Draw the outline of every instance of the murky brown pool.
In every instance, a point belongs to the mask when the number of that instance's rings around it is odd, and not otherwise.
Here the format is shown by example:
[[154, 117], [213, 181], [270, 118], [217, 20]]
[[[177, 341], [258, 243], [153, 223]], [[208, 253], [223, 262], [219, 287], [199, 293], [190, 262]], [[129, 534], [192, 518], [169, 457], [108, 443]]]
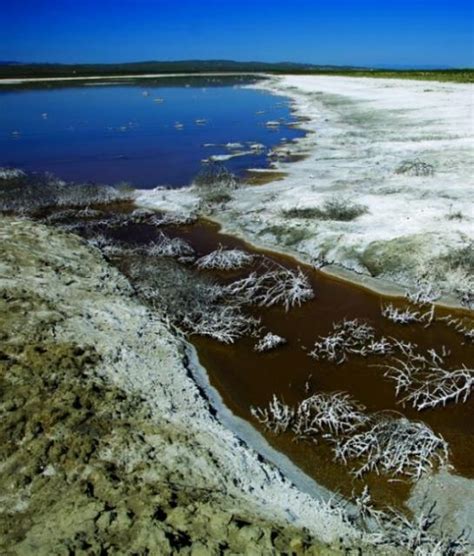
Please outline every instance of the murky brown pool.
[[[466, 477], [474, 477], [474, 398], [470, 398], [467, 403], [450, 403], [445, 407], [418, 412], [411, 407], [404, 407], [397, 403], [394, 383], [385, 377], [379, 365], [385, 360], [379, 356], [363, 357], [355, 355], [342, 365], [311, 359], [308, 354], [318, 337], [330, 333], [333, 323], [344, 318], [366, 320], [376, 329], [377, 335], [407, 340], [418, 344], [421, 349], [448, 347], [452, 354], [445, 360], [450, 367], [463, 364], [471, 368], [474, 363], [474, 349], [457, 333], [442, 322], [435, 322], [427, 329], [420, 324], [408, 325], [395, 324], [381, 316], [381, 303], [389, 301], [404, 307], [404, 300], [389, 299], [365, 289], [326, 275], [286, 256], [255, 249], [238, 239], [220, 233], [217, 225], [202, 220], [192, 225], [159, 228], [171, 237], [181, 237], [191, 244], [199, 256], [209, 253], [220, 245], [262, 254], [286, 267], [304, 269], [316, 293], [315, 299], [287, 312], [280, 307], [266, 309], [252, 308], [253, 312], [269, 330], [287, 339], [288, 343], [282, 347], [266, 353], [254, 352], [255, 338], [244, 338], [231, 345], [225, 345], [205, 337], [191, 336], [190, 340], [196, 348], [201, 362], [208, 372], [211, 384], [219, 391], [228, 407], [235, 413], [260, 428], [272, 445], [288, 455], [297, 465], [322, 485], [346, 495], [359, 491], [368, 483], [375, 502], [400, 506], [407, 495], [411, 483], [404, 481], [392, 481], [372, 473], [356, 480], [348, 466], [334, 462], [331, 446], [322, 440], [317, 444], [310, 442], [294, 442], [291, 434], [276, 437], [263, 431], [251, 416], [249, 407], [267, 405], [274, 393], [289, 403], [299, 402], [313, 393], [343, 391], [364, 404], [369, 412], [396, 410], [413, 420], [422, 420], [443, 436], [450, 446], [450, 460], [456, 472]], [[147, 243], [157, 238], [159, 230], [146, 224], [132, 224], [111, 232], [116, 239], [134, 243]], [[210, 273], [214, 279], [225, 282], [248, 274], [252, 267], [239, 271]], [[454, 314], [465, 317], [469, 312], [437, 308], [436, 317]]]
[[[370, 412], [382, 410], [398, 410], [411, 419], [421, 419], [447, 440], [451, 449], [451, 461], [457, 472], [467, 477], [474, 477], [474, 398], [464, 404], [449, 404], [445, 407], [419, 412], [410, 407], [404, 408], [396, 401], [394, 383], [383, 375], [383, 370], [378, 367], [384, 360], [377, 356], [367, 357], [353, 356], [342, 365], [312, 359], [307, 355], [320, 335], [326, 335], [332, 330], [332, 323], [344, 318], [358, 318], [366, 320], [382, 335], [415, 342], [423, 349], [447, 347], [452, 351], [447, 361], [451, 365], [465, 364], [471, 367], [474, 362], [474, 350], [472, 346], [462, 344], [462, 338], [442, 322], [435, 322], [428, 329], [421, 325], [403, 325], [395, 324], [381, 316], [380, 306], [387, 298], [367, 290], [328, 276], [309, 267], [299, 264], [291, 257], [265, 253], [269, 257], [288, 267], [303, 267], [316, 293], [316, 298], [288, 312], [280, 307], [254, 310], [268, 329], [288, 340], [287, 346], [265, 353], [254, 352], [254, 339], [245, 338], [232, 345], [224, 345], [207, 338], [195, 336], [190, 338], [198, 351], [201, 362], [208, 371], [211, 383], [218, 389], [227, 405], [238, 415], [253, 422], [249, 409], [253, 405], [266, 405], [274, 393], [283, 397], [287, 403], [297, 402], [316, 392], [345, 391], [364, 404]], [[292, 435], [276, 436], [265, 434], [270, 443], [287, 454], [305, 471], [326, 486], [347, 495], [368, 483], [375, 499], [388, 503], [399, 503], [408, 491], [409, 482], [394, 482], [372, 475], [359, 480], [352, 476], [345, 465], [334, 463], [331, 447], [322, 442], [318, 444], [294, 442]], [[187, 239], [201, 255], [214, 250], [219, 244], [260, 253], [240, 240], [219, 233], [216, 225], [201, 223], [185, 229], [171, 229], [166, 232]], [[454, 311], [439, 308], [436, 314], [441, 317]], [[308, 379], [311, 387], [309, 395], [304, 388]], [[404, 300], [398, 300], [401, 306], [405, 305]]]

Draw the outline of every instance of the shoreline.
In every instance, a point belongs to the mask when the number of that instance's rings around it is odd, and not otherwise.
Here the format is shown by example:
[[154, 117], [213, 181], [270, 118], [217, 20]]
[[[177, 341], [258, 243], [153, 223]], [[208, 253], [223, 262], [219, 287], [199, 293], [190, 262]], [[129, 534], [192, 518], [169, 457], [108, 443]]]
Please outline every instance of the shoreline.
[[[240, 418], [235, 415], [219, 400], [220, 396], [218, 392], [213, 389], [206, 378], [204, 369], [198, 365], [194, 370], [191, 369], [194, 382], [206, 392], [208, 402], [220, 415], [219, 419], [226, 431], [233, 435], [238, 439], [249, 445], [250, 449], [258, 454], [262, 451], [254, 446], [254, 441], [261, 447], [261, 442], [260, 434], [254, 429], [250, 423], [246, 422], [239, 423]], [[363, 275], [357, 274], [352, 270], [330, 265], [320, 270], [336, 279], [343, 280], [351, 284], [371, 290], [386, 295], [398, 297], [404, 293], [404, 289], [388, 282], [385, 284], [382, 280]], [[277, 477], [276, 481], [290, 482], [301, 492], [310, 494], [313, 498], [316, 491], [317, 483], [313, 484], [305, 481], [306, 475], [298, 470], [289, 460], [285, 462], [285, 455], [280, 457], [280, 453], [268, 446], [263, 445], [263, 454], [283, 475], [282, 477]], [[259, 243], [255, 243], [251, 236], [247, 236], [243, 231], [238, 231], [229, 224], [229, 220], [224, 217], [222, 220], [211, 215], [208, 219], [219, 224], [223, 233], [228, 233], [235, 236], [240, 237], [252, 245], [259, 247]], [[305, 254], [292, 249], [281, 246], [262, 243], [260, 247], [268, 251], [273, 251], [276, 253], [284, 253], [292, 256], [306, 264], [310, 264], [310, 261], [304, 261]], [[292, 165], [300, 163], [293, 162], [284, 164], [284, 168], [287, 169], [291, 179], [291, 171]], [[288, 518], [293, 518], [291, 509], [287, 509]], [[452, 307], [452, 305], [445, 305], [437, 300], [436, 305]], [[237, 431], [240, 431], [245, 435], [244, 440]], [[179, 192], [175, 192], [177, 200], [179, 197]], [[305, 515], [303, 521], [309, 523]], [[280, 463], [285, 471], [281, 472]], [[299, 143], [295, 143], [297, 150]], [[292, 465], [297, 469], [290, 469]], [[250, 438], [250, 443], [245, 439]], [[272, 511], [271, 506], [267, 510]], [[305, 138], [299, 142], [303, 143]], [[144, 194], [142, 190], [139, 194]], [[182, 206], [179, 202], [177, 206]], [[212, 430], [206, 432], [212, 433]], [[284, 94], [288, 96], [286, 93], [277, 93]]]
[[269, 77], [269, 74], [257, 72], [207, 72], [203, 73], [167, 73], [133, 75], [121, 75], [113, 76], [109, 75], [64, 77], [51, 77], [29, 78], [0, 78], [0, 86], [5, 85], [14, 85], [24, 83], [33, 83], [71, 81], [94, 81], [101, 80], [105, 81], [114, 80], [141, 79], [168, 78], [181, 77], [187, 77], [191, 78], [195, 77], [244, 76]]
[[[321, 132], [330, 133], [333, 119], [339, 125], [336, 117], [330, 111], [325, 111], [321, 105], [314, 109], [313, 97], [309, 100], [310, 93], [294, 84], [300, 78], [292, 76], [272, 76], [268, 79], [245, 87], [264, 90], [277, 96], [284, 96], [290, 99], [291, 111], [299, 122], [298, 127], [307, 133], [305, 137], [299, 138], [284, 146], [292, 155], [297, 157], [303, 154], [304, 160], [280, 161], [272, 164], [271, 171], [285, 175], [275, 183], [271, 182], [265, 185], [272, 194], [265, 203], [265, 207], [262, 212], [267, 212], [269, 218], [276, 216], [272, 212], [274, 201], [269, 198], [281, 194], [308, 197], [314, 196], [309, 193], [307, 186], [303, 192], [297, 181], [301, 179], [314, 179], [312, 164], [317, 171]], [[236, 222], [235, 216], [243, 204], [247, 209], [251, 206], [243, 196], [253, 194], [252, 188], [247, 188], [240, 196], [236, 203], [230, 204], [230, 208], [220, 212], [218, 216], [210, 215], [209, 219], [218, 223], [222, 227], [222, 232], [237, 236], [260, 248], [268, 249], [288, 254], [306, 264], [312, 264], [312, 248], [298, 248], [284, 246], [281, 241], [270, 241], [260, 240], [246, 223], [240, 226]], [[404, 284], [387, 276], [375, 276], [367, 273], [366, 269], [358, 268], [359, 264], [348, 259], [349, 266], [337, 260], [330, 260], [328, 265], [321, 268], [322, 272], [334, 277], [368, 289], [377, 293], [394, 297], [404, 297], [413, 281]], [[434, 303], [439, 306], [456, 309], [466, 309], [452, 294], [442, 294]], [[468, 85], [456, 85], [443, 83], [440, 90], [463, 90], [472, 92], [473, 87]], [[374, 87], [382, 81], [387, 82], [386, 87], [397, 85], [406, 86], [406, 81], [393, 79], [385, 79], [377, 78], [377, 82]], [[474, 216], [474, 205], [468, 201], [469, 196], [461, 206], [468, 209], [467, 219], [472, 221]], [[334, 76], [330, 78], [331, 83], [336, 81], [358, 83], [359, 78]], [[473, 228], [466, 224], [462, 229], [462, 233], [468, 233], [466, 240], [474, 242]], [[468, 173], [464, 175], [465, 179], [474, 186], [472, 175], [469, 179], [469, 165], [465, 163]], [[474, 151], [474, 134], [471, 129], [468, 141]], [[325, 77], [313, 77], [316, 89], [319, 79], [324, 83]], [[331, 183], [320, 186], [323, 191], [330, 191]], [[392, 239], [396, 240], [398, 236], [392, 233], [385, 241]], [[403, 227], [398, 237], [404, 240]], [[474, 105], [471, 100], [469, 109], [474, 110]], [[310, 78], [301, 77], [302, 81], [310, 81]], [[423, 225], [419, 230], [414, 233], [423, 233]], [[414, 178], [416, 184], [421, 183], [419, 178]], [[346, 227], [346, 222], [341, 222], [341, 228]], [[232, 217], [228, 219], [227, 212], [231, 213]], [[386, 175], [381, 175], [382, 179], [386, 179]], [[336, 234], [335, 241], [340, 241]], [[444, 225], [440, 221], [439, 228]], [[370, 95], [363, 90], [363, 94]], [[455, 243], [454, 238], [450, 245]], [[406, 234], [411, 234], [409, 229]], [[336, 191], [340, 188], [338, 184]], [[367, 218], [363, 215], [361, 219]]]
[[[266, 176], [257, 186], [263, 190], [270, 185], [284, 186], [298, 175], [299, 168], [307, 168], [307, 158], [311, 162], [317, 149], [318, 128], [322, 122], [313, 114], [308, 114], [306, 110], [307, 100], [301, 88], [284, 85], [284, 79], [309, 79], [324, 80], [329, 76], [296, 76], [276, 75], [258, 72], [209, 72], [194, 74], [178, 73], [109, 76], [103, 75], [84, 77], [57, 77], [0, 79], [0, 86], [32, 82], [88, 81], [166, 78], [171, 77], [228, 76], [253, 76], [263, 78], [257, 83], [243, 86], [247, 88], [264, 90], [276, 96], [284, 96], [290, 100], [291, 110], [298, 121], [291, 123], [308, 134], [304, 137], [300, 138], [276, 148], [276, 152], [283, 147], [297, 159], [289, 161], [274, 160], [270, 167], [261, 171]], [[389, 278], [374, 276], [333, 260], [319, 270], [325, 274], [380, 294], [398, 298], [404, 297], [409, 287]], [[230, 223], [224, 211], [218, 216], [211, 214], [205, 217], [221, 225], [222, 232], [241, 238], [258, 248], [262, 248], [290, 255], [305, 264], [311, 265], [313, 257], [307, 251], [294, 248], [288, 248], [280, 243], [260, 240], [247, 230], [237, 229], [234, 217]], [[350, 77], [333, 75], [328, 78], [332, 80], [369, 81], [399, 83], [404, 87], [408, 80], [378, 77]], [[442, 295], [435, 304], [446, 308], [459, 309], [464, 308], [452, 295]], [[444, 87], [469, 87], [469, 84], [456, 84], [444, 82], [435, 82]], [[248, 175], [252, 176], [253, 168], [248, 168]], [[140, 195], [146, 194], [147, 190], [139, 190]], [[296, 160], [301, 156], [305, 156], [305, 160]], [[413, 80], [417, 85], [421, 81]], [[259, 180], [257, 171], [255, 180]], [[270, 176], [275, 173], [275, 180]], [[433, 83], [426, 80], [427, 85]]]
[[238, 416], [225, 404], [219, 391], [211, 384], [207, 370], [201, 363], [195, 347], [190, 342], [186, 341], [186, 351], [189, 358], [189, 369], [195, 382], [204, 394], [210, 405], [216, 411], [216, 417], [226, 429], [230, 431], [246, 446], [253, 450], [278, 470], [283, 478], [290, 481], [298, 490], [310, 496], [314, 499], [329, 502], [335, 493], [321, 485], [297, 466], [288, 456], [272, 447], [260, 432], [248, 421]]
[[[290, 160], [273, 160], [260, 185], [245, 185], [237, 190], [233, 200], [203, 217], [220, 225], [222, 232], [242, 239], [255, 247], [289, 255], [310, 266], [322, 254], [328, 263], [319, 270], [326, 274], [383, 295], [400, 298], [416, 288], [413, 267], [430, 265], [430, 258], [444, 255], [474, 240], [470, 225], [474, 223], [474, 205], [471, 212], [463, 197], [474, 182], [465, 172], [469, 162], [463, 162], [461, 177], [445, 177], [457, 196], [445, 209], [454, 211], [457, 206], [467, 211], [463, 221], [443, 220], [439, 204], [442, 197], [444, 175], [432, 178], [390, 176], [386, 168], [372, 167], [381, 180], [395, 185], [374, 186], [374, 178], [366, 176], [363, 166], [350, 171], [341, 167], [341, 181], [332, 176], [335, 187], [326, 177], [329, 171], [337, 174], [337, 164], [351, 165], [351, 157], [346, 164], [344, 152], [338, 153], [331, 168], [320, 153], [321, 141], [328, 152], [339, 147], [331, 138], [333, 125], [338, 132], [346, 133], [347, 125], [341, 125], [334, 109], [325, 110], [322, 106], [314, 105], [314, 96], [293, 84], [300, 80], [318, 83], [349, 82], [362, 88], [362, 94], [376, 96], [387, 87], [407, 87], [407, 80], [334, 77], [292, 76], [277, 76], [266, 75], [267, 79], [243, 87], [264, 90], [274, 95], [287, 98], [299, 129], [306, 132], [305, 136], [277, 147], [274, 152], [285, 151]], [[333, 191], [335, 195], [356, 197], [359, 191], [370, 204], [375, 203], [374, 210], [352, 222], [311, 221], [282, 219], [279, 212], [287, 207], [312, 205], [322, 201]], [[160, 190], [161, 200], [149, 190], [137, 190], [137, 202], [151, 208], [174, 210], [198, 205], [196, 190], [192, 187], [179, 190]], [[415, 205], [406, 224], [389, 228], [394, 219], [385, 206], [395, 200], [402, 211]], [[288, 246], [285, 234], [282, 238], [263, 235], [266, 229], [287, 227], [288, 234], [302, 235], [302, 240]], [[444, 308], [466, 309], [454, 295], [442, 291], [435, 304]], [[360, 260], [373, 249], [371, 264], [382, 265], [382, 274], [370, 274]], [[397, 250], [401, 251], [400, 262], [403, 268], [400, 275], [389, 270], [386, 276], [384, 269], [396, 255]], [[440, 91], [471, 91], [473, 86], [439, 83]], [[374, 118], [383, 118], [385, 111], [397, 126], [406, 114], [392, 116], [393, 110], [378, 109]], [[429, 194], [434, 198], [424, 200], [424, 189], [433, 181], [440, 190]], [[429, 83], [415, 81], [409, 84], [417, 91]], [[355, 184], [355, 190], [341, 185], [343, 179]], [[427, 212], [423, 222], [416, 226], [416, 216]], [[473, 133], [460, 148], [474, 143]], [[443, 226], [454, 231], [439, 233]], [[319, 187], [317, 172], [322, 174], [323, 178]], [[390, 189], [403, 191], [398, 195], [393, 195]], [[465, 181], [463, 191], [456, 185]], [[306, 181], [317, 181], [309, 188]], [[417, 188], [421, 188], [420, 199], [417, 198]], [[166, 200], [168, 196], [173, 199], [171, 204]], [[384, 214], [379, 216], [379, 205]]]

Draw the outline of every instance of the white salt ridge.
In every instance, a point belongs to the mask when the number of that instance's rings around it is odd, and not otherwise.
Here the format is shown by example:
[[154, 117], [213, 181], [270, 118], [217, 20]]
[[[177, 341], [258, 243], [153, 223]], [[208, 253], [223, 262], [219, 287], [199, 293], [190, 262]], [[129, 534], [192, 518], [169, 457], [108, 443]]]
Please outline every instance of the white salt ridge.
[[235, 158], [244, 156], [253, 155], [255, 154], [255, 150], [251, 150], [249, 151], [245, 151], [233, 152], [228, 154], [212, 155], [208, 159], [214, 162], [221, 162], [229, 160]]

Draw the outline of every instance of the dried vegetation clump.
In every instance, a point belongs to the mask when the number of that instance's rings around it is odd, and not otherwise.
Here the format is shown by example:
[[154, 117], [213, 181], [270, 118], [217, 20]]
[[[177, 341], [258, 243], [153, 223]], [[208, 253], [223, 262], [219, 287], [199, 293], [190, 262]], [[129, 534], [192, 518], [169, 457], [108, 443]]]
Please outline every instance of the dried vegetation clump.
[[254, 271], [246, 277], [233, 282], [226, 287], [226, 292], [230, 295], [235, 297], [245, 304], [253, 304], [263, 307], [268, 307], [280, 304], [284, 306], [286, 311], [293, 307], [298, 306], [314, 297], [314, 292], [308, 279], [301, 269], [295, 270], [279, 267], [278, 269], [265, 271], [262, 275]]
[[159, 232], [157, 240], [146, 247], [148, 255], [155, 257], [168, 257], [177, 258], [185, 261], [194, 259], [195, 255], [194, 250], [188, 242], [180, 238], [171, 238], [162, 232]]
[[444, 465], [448, 463], [448, 446], [442, 437], [438, 436], [424, 423], [410, 421], [403, 417], [389, 415], [381, 413], [373, 416], [367, 421], [368, 427], [364, 430], [353, 435], [337, 439], [335, 446], [335, 458], [346, 463], [350, 460], [362, 462], [354, 472], [357, 478], [370, 471], [398, 476], [406, 476], [412, 479], [418, 479], [424, 474], [434, 468], [435, 464]]
[[368, 472], [381, 473], [396, 477], [405, 476], [414, 480], [438, 466], [446, 465], [448, 461], [448, 446], [442, 437], [438, 436], [424, 423], [410, 421], [402, 416], [381, 412], [373, 414], [364, 413], [364, 406], [355, 401], [346, 393], [337, 393], [319, 393], [311, 396], [294, 406], [289, 405], [275, 395], [265, 408], [251, 407], [251, 415], [268, 430], [275, 434], [291, 432], [297, 440], [309, 440], [316, 441], [321, 437], [326, 439], [333, 445], [334, 460], [358, 465], [353, 472], [357, 478]]
[[149, 220], [150, 223], [157, 227], [161, 226], [174, 225], [178, 226], [192, 224], [197, 220], [197, 216], [191, 212], [170, 211], [159, 214], [154, 213]]
[[320, 336], [313, 349], [309, 354], [313, 358], [318, 360], [322, 359], [341, 364], [345, 362], [351, 354], [363, 356], [374, 355], [384, 355], [390, 353], [392, 349], [391, 343], [385, 337], [376, 338], [374, 328], [364, 322], [357, 319], [350, 320], [345, 319], [341, 321], [333, 324], [333, 331], [326, 337]]
[[401, 357], [395, 358], [392, 364], [388, 366], [385, 375], [396, 382], [396, 396], [404, 395], [399, 402], [403, 404], [408, 403], [419, 411], [440, 406], [444, 406], [449, 402], [462, 403], [466, 402], [472, 391], [474, 384], [474, 370], [465, 367], [454, 369], [445, 369], [445, 358], [449, 353], [444, 349], [441, 354], [432, 349], [425, 353], [418, 351], [416, 345], [396, 341], [397, 348], [401, 353]]
[[408, 160], [404, 161], [399, 165], [395, 171], [396, 174], [406, 175], [413, 176], [421, 177], [432, 176], [434, 175], [434, 165], [424, 162], [419, 159], [414, 160]]
[[416, 270], [414, 290], [408, 293], [407, 297], [411, 302], [419, 304], [428, 304], [434, 302], [444, 294], [452, 295], [459, 301], [462, 306], [470, 309], [474, 308], [474, 244], [472, 242], [458, 249], [454, 249], [443, 255], [429, 261], [422, 261]]
[[172, 259], [158, 258], [154, 261], [140, 255], [136, 255], [129, 269], [129, 273], [140, 296], [149, 304], [159, 309], [177, 327], [188, 333], [208, 336], [224, 343], [232, 343], [242, 336], [256, 333], [259, 323], [256, 319], [244, 313], [241, 305], [230, 298], [222, 287], [212, 280], [202, 276], [198, 276], [190, 270]]
[[242, 268], [249, 265], [254, 261], [255, 257], [249, 253], [238, 249], [224, 249], [221, 245], [218, 249], [201, 258], [196, 261], [196, 264], [199, 269], [226, 270], [233, 270]]
[[265, 352], [273, 350], [282, 345], [286, 344], [286, 339], [278, 335], [269, 332], [259, 340], [254, 346], [254, 350], [258, 352]]
[[438, 319], [445, 322], [447, 326], [452, 328], [459, 334], [463, 336], [466, 341], [463, 342], [474, 343], [474, 322], [470, 319], [466, 319], [455, 317], [449, 316]]
[[96, 204], [101, 204], [127, 200], [131, 200], [130, 190], [125, 188], [120, 189], [112, 187], [90, 183], [80, 184], [69, 184], [48, 174], [30, 174], [20, 171], [9, 171], [6, 176], [0, 182], [0, 212], [6, 212], [25, 213], [49, 207], [59, 207], [63, 206], [86, 207]]
[[236, 177], [224, 166], [218, 163], [205, 164], [194, 180], [194, 185], [200, 188], [204, 188], [220, 186], [232, 189], [236, 187], [238, 183]]
[[364, 205], [359, 204], [349, 199], [345, 198], [332, 197], [325, 200], [322, 207], [296, 207], [289, 209], [283, 211], [283, 216], [291, 218], [314, 219], [324, 220], [347, 221], [351, 221], [368, 212], [368, 208]]
[[434, 319], [434, 305], [432, 305], [430, 309], [423, 313], [415, 311], [408, 307], [404, 309], [397, 308], [392, 304], [385, 305], [382, 305], [381, 312], [382, 316], [397, 324], [425, 323], [428, 327]]
[[0, 180], [7, 182], [11, 182], [22, 179], [26, 176], [25, 172], [19, 169], [15, 168], [10, 168], [0, 167]]
[[[432, 503], [429, 507], [425, 506], [419, 514], [411, 518], [401, 511], [390, 508], [378, 509], [374, 507], [368, 487], [366, 485], [360, 495], [353, 498], [352, 502], [355, 512], [352, 521], [360, 527], [371, 533], [373, 544], [381, 549], [394, 548], [404, 554], [413, 554], [417, 556], [463, 556], [469, 553], [470, 544], [467, 531], [462, 531], [457, 535], [452, 535], [435, 528], [440, 520], [440, 516], [435, 512], [436, 502]], [[376, 524], [377, 531], [373, 531]]]
[[352, 400], [349, 395], [342, 393], [318, 393], [307, 398], [295, 406], [290, 406], [274, 395], [266, 408], [251, 408], [252, 415], [268, 430], [275, 434], [279, 434], [289, 431], [293, 432], [297, 439], [310, 439], [314, 441], [322, 434], [336, 435], [350, 432], [360, 426], [366, 418], [362, 412], [364, 408]]
[[210, 209], [215, 205], [224, 204], [228, 202], [232, 199], [232, 192], [239, 185], [236, 176], [229, 171], [226, 167], [218, 163], [207, 163], [195, 178], [193, 184], [196, 188], [201, 199], [205, 206]]

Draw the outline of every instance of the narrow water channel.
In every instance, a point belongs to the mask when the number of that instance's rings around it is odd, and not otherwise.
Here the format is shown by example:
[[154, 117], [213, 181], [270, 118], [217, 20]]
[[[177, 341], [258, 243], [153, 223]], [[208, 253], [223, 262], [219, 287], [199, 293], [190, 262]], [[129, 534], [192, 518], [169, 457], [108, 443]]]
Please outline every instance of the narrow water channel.
[[[359, 318], [374, 327], [378, 335], [417, 343], [421, 350], [449, 348], [450, 353], [445, 362], [451, 368], [459, 368], [463, 363], [471, 369], [474, 361], [474, 348], [459, 334], [437, 319], [447, 315], [472, 318], [467, 311], [436, 308], [436, 320], [426, 329], [423, 324], [401, 325], [392, 323], [381, 315], [381, 304], [391, 302], [402, 307], [407, 305], [404, 299], [390, 299], [366, 289], [327, 275], [284, 255], [258, 250], [236, 238], [220, 233], [218, 225], [202, 220], [190, 225], [157, 227], [141, 223], [100, 231], [130, 245], [141, 245], [156, 241], [160, 232], [184, 239], [191, 244], [198, 256], [206, 255], [220, 246], [240, 249], [260, 255], [287, 268], [302, 268], [308, 277], [315, 292], [315, 298], [287, 312], [282, 307], [250, 308], [250, 312], [261, 319], [262, 325], [287, 340], [287, 344], [266, 354], [254, 351], [255, 338], [243, 338], [230, 345], [220, 343], [210, 338], [193, 335], [188, 338], [196, 348], [201, 362], [208, 372], [210, 382], [221, 394], [226, 405], [237, 415], [249, 421], [260, 430], [274, 447], [287, 455], [304, 471], [322, 485], [347, 496], [361, 491], [365, 484], [369, 485], [373, 498], [377, 503], [401, 506], [408, 494], [411, 484], [370, 473], [361, 479], [354, 478], [349, 466], [334, 462], [332, 448], [326, 441], [310, 442], [295, 442], [292, 434], [276, 436], [264, 431], [251, 415], [250, 406], [266, 406], [275, 393], [291, 405], [317, 392], [346, 392], [365, 406], [368, 412], [398, 411], [411, 420], [422, 420], [447, 441], [450, 448], [450, 459], [454, 472], [470, 478], [474, 477], [473, 409], [474, 401], [471, 397], [466, 403], [449, 403], [445, 406], [418, 412], [410, 406], [404, 407], [397, 402], [394, 382], [385, 377], [382, 366], [389, 356], [352, 356], [341, 366], [324, 360], [315, 361], [307, 355], [318, 338], [331, 332], [333, 323], [345, 318]], [[249, 274], [254, 268], [250, 267], [230, 272], [202, 271], [221, 284]], [[118, 258], [111, 261], [127, 274], [127, 262]]]

